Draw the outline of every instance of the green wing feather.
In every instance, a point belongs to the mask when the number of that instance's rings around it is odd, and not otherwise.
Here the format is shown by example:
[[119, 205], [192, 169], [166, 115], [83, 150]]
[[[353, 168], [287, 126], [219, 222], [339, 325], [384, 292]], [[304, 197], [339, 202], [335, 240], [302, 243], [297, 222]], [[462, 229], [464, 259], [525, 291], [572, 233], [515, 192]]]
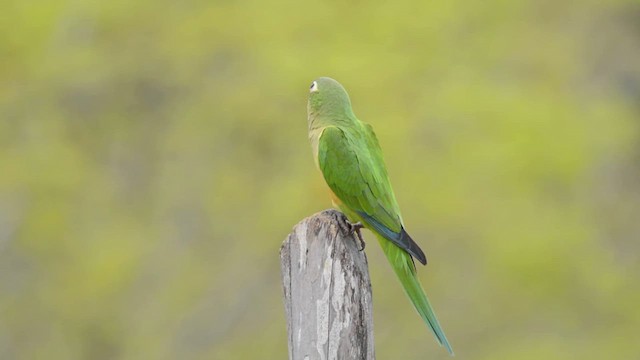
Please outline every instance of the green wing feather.
[[429, 326], [439, 343], [445, 346], [452, 355], [454, 353], [418, 280], [411, 254], [424, 264], [426, 260], [424, 254], [404, 229], [398, 205], [392, 190], [384, 164], [381, 150], [375, 135], [368, 124], [363, 124], [361, 129], [353, 129], [334, 126], [328, 126], [322, 132], [318, 141], [318, 164], [328, 185], [342, 202], [341, 209], [349, 216], [361, 221], [376, 234], [385, 254], [412, 303], [421, 317]]
[[367, 124], [361, 131], [352, 131], [333, 126], [326, 127], [321, 133], [318, 146], [318, 163], [328, 185], [337, 196], [348, 208], [349, 212], [355, 213], [364, 224], [418, 259], [421, 263], [426, 264], [426, 257], [420, 248], [411, 238], [404, 229], [398, 205], [389, 181], [379, 145], [375, 136]]

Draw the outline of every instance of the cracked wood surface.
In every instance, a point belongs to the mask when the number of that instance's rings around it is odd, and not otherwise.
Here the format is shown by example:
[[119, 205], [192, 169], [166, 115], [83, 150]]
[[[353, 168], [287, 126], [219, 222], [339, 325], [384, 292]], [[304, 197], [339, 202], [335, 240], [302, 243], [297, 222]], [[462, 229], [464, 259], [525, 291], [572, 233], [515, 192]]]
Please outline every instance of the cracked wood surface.
[[303, 220], [297, 224], [282, 245], [280, 253], [288, 336], [289, 359], [295, 360], [374, 359], [373, 325], [371, 288], [365, 253], [358, 250], [359, 242], [355, 235], [346, 233], [340, 225], [345, 219], [343, 214], [335, 210], [325, 210]]

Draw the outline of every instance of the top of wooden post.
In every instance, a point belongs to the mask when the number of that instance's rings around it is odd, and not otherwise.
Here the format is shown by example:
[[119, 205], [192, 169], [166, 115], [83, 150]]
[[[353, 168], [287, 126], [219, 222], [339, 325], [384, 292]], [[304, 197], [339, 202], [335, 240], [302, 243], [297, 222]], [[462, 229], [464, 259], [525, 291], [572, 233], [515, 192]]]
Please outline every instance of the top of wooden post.
[[346, 219], [343, 214], [335, 210], [325, 210], [303, 220], [297, 224], [284, 242], [280, 250], [282, 277], [284, 292], [290, 359], [320, 360], [331, 359], [374, 359], [373, 325], [371, 288], [365, 253], [359, 250], [359, 241], [354, 235], [343, 230]]

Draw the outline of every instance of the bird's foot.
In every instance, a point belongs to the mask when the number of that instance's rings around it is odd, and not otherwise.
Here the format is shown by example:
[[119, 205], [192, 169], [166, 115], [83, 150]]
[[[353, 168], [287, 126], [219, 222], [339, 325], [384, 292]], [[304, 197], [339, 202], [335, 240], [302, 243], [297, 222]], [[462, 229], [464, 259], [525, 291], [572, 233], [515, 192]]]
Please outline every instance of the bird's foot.
[[361, 229], [365, 227], [364, 226], [361, 222], [352, 223], [347, 220], [346, 222], [349, 227], [349, 230], [351, 234], [355, 233], [357, 237], [360, 242], [361, 247], [358, 251], [363, 251], [365, 248], [366, 244], [361, 233]]
[[355, 233], [359, 241], [361, 246], [358, 251], [363, 251], [365, 248], [365, 243], [362, 235], [360, 230], [364, 227], [361, 222], [352, 223], [348, 219], [343, 213], [335, 211], [332, 215], [335, 217], [337, 223], [343, 232], [350, 235]]

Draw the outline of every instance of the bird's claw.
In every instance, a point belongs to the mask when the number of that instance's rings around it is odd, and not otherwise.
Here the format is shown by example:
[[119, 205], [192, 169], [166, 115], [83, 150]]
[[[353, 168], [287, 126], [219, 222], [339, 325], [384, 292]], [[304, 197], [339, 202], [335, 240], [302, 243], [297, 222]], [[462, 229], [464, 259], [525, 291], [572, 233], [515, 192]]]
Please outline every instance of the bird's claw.
[[353, 234], [355, 233], [360, 243], [361, 247], [358, 251], [363, 251], [365, 248], [365, 243], [362, 235], [360, 230], [364, 227], [361, 222], [352, 223], [348, 219], [344, 214], [339, 212], [335, 211], [333, 215], [336, 219], [339, 226], [344, 233], [349, 234]]
[[364, 228], [363, 224], [360, 222], [352, 223], [347, 220], [346, 222], [349, 228], [349, 232], [353, 234], [354, 232], [360, 242], [361, 248], [358, 250], [362, 252], [365, 248], [366, 244], [361, 233], [361, 229]]

